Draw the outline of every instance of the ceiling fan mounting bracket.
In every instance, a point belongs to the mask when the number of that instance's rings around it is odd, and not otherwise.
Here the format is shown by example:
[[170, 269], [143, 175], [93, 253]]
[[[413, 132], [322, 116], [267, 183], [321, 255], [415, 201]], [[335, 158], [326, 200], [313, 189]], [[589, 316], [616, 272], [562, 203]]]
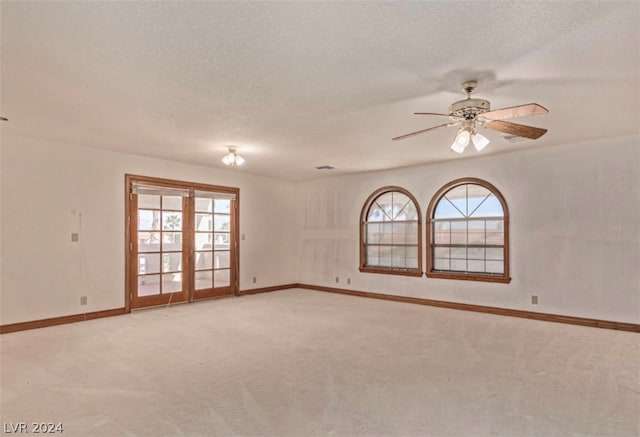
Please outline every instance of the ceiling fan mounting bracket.
[[474, 91], [477, 86], [477, 81], [475, 80], [471, 80], [462, 83], [462, 89], [465, 93], [470, 94]]

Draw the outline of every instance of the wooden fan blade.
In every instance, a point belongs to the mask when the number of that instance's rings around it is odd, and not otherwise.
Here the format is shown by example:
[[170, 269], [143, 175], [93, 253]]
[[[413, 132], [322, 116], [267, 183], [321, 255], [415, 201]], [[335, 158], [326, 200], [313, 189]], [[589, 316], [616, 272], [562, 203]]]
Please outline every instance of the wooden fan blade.
[[528, 104], [505, 108], [495, 110], [483, 113], [480, 116], [490, 120], [500, 120], [546, 113], [549, 111], [542, 106], [536, 103]]
[[446, 124], [445, 124], [429, 128], [414, 132], [400, 136], [391, 139], [394, 141], [402, 140], [410, 137], [414, 136], [434, 130], [445, 127], [453, 126], [459, 123], [448, 123]]
[[447, 114], [438, 113], [424, 112], [415, 112], [414, 115], [432, 115], [441, 116], [445, 116], [449, 117], [451, 115]]
[[497, 120], [488, 122], [483, 126], [492, 130], [530, 139], [537, 139], [546, 133], [548, 129], [545, 129], [508, 122]]

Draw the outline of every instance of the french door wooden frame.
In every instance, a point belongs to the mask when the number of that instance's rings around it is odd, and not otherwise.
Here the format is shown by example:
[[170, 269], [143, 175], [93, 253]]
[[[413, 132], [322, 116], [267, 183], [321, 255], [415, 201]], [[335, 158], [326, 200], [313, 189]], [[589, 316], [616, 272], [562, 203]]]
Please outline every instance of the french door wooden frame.
[[[228, 187], [125, 174], [125, 306], [127, 311], [138, 308], [162, 305], [230, 295], [238, 295], [239, 285], [239, 246], [238, 242], [239, 228], [239, 188]], [[138, 258], [138, 200], [133, 188], [136, 184], [163, 189], [188, 191], [189, 195], [182, 198], [182, 257], [181, 270], [182, 290], [145, 296], [138, 296], [139, 263]], [[215, 287], [215, 272], [212, 266], [212, 288], [195, 290], [196, 279], [195, 216], [195, 191], [214, 193], [234, 197], [228, 214], [230, 219], [229, 240], [229, 286]], [[163, 271], [158, 274], [162, 283]]]

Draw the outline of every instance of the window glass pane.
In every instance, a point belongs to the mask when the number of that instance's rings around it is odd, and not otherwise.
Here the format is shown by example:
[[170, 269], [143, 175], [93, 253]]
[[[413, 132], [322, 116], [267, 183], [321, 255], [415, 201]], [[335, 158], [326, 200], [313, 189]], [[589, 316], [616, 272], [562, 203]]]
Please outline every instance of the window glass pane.
[[230, 234], [226, 233], [216, 233], [215, 236], [215, 240], [214, 249], [219, 250], [229, 250], [230, 248]]
[[408, 244], [418, 244], [418, 227], [419, 225], [417, 221], [416, 222], [408, 223], [405, 224], [406, 229], [405, 238], [405, 243]]
[[[445, 197], [452, 201], [465, 200], [467, 197], [467, 184], [462, 184], [450, 189], [445, 193]], [[466, 209], [461, 211], [466, 212]]]
[[380, 231], [381, 233], [380, 225], [376, 223], [369, 223], [366, 225], [367, 233], [365, 243], [372, 244], [376, 244], [380, 242], [381, 238]]
[[160, 209], [160, 195], [152, 195], [138, 194], [138, 209]]
[[406, 240], [406, 223], [394, 223], [390, 226], [392, 226], [392, 244], [405, 244]]
[[231, 200], [229, 199], [216, 199], [214, 205], [215, 207], [214, 212], [219, 213], [230, 213]]
[[504, 245], [504, 229], [503, 231], [504, 223], [502, 220], [496, 221], [492, 221], [488, 220], [486, 223], [486, 245]]
[[487, 234], [487, 239], [486, 244], [489, 245], [496, 245], [503, 246], [504, 244], [504, 234], [501, 232], [495, 232], [497, 233]]
[[467, 248], [465, 247], [452, 247], [450, 250], [452, 260], [453, 259], [466, 259], [467, 257]]
[[450, 248], [448, 247], [435, 247], [434, 250], [434, 257], [437, 258], [449, 258], [450, 256]]
[[162, 255], [162, 272], [176, 272], [182, 270], [182, 252], [176, 253], [166, 253]]
[[195, 211], [198, 212], [213, 212], [213, 205], [214, 201], [213, 199], [205, 198], [200, 198], [196, 197], [195, 202]]
[[471, 216], [478, 207], [485, 202], [485, 199], [492, 194], [488, 189], [482, 186], [474, 184], [466, 184], [467, 192], [467, 207], [468, 205], [467, 215]]
[[476, 260], [483, 260], [484, 262], [485, 256], [485, 248], [483, 247], [468, 247], [467, 250], [467, 258], [471, 260], [471, 259]]
[[437, 205], [434, 214], [434, 219], [458, 218], [462, 218], [464, 217], [461, 212], [457, 209], [447, 200], [443, 198]]
[[504, 252], [502, 248], [487, 248], [486, 251], [486, 259], [489, 260], [503, 261], [504, 259]]
[[212, 271], [196, 271], [195, 274], [195, 289], [197, 290], [208, 289], [212, 288], [213, 280], [212, 281], [213, 275]]
[[483, 202], [473, 213], [472, 217], [504, 217], [504, 212], [502, 206], [499, 199], [493, 194]]
[[226, 269], [224, 270], [218, 270], [214, 271], [214, 288], [225, 287], [230, 285], [230, 270]]
[[377, 222], [385, 220], [386, 217], [384, 213], [380, 207], [375, 203], [370, 207], [367, 217], [367, 221], [372, 222]]
[[434, 269], [437, 270], [450, 270], [450, 262], [449, 258], [435, 258], [434, 261]]
[[160, 230], [160, 211], [142, 210], [138, 209], [138, 230]]
[[457, 259], [451, 259], [451, 264], [450, 269], [453, 271], [458, 271], [465, 272], [467, 267], [467, 263], [466, 259], [459, 260]]
[[382, 266], [390, 267], [391, 266], [392, 254], [392, 246], [379, 246], [379, 265]]
[[230, 268], [230, 251], [216, 251], [213, 255], [213, 268], [217, 269], [224, 268]]
[[393, 199], [392, 220], [405, 220], [405, 210], [407, 206], [411, 203], [407, 196], [401, 193], [397, 192], [392, 192]]
[[160, 275], [146, 275], [144, 276], [138, 276], [138, 296], [144, 296], [155, 295], [160, 294]]
[[459, 244], [466, 245], [467, 239], [467, 221], [452, 221], [451, 224], [451, 244]]
[[468, 220], [468, 232], [467, 241], [469, 245], [485, 245], [485, 222], [481, 220]]
[[391, 222], [388, 222], [380, 224], [380, 231], [381, 229], [380, 238], [380, 243], [389, 244], [391, 244], [393, 240], [392, 241], [393, 236], [392, 231], [393, 233], [393, 223]]
[[417, 247], [416, 246], [415, 254], [413, 253], [409, 253], [409, 249], [407, 249], [407, 255], [405, 268], [415, 269], [418, 269]]
[[218, 231], [222, 230], [223, 231], [229, 231], [230, 229], [230, 217], [229, 215], [225, 215], [215, 214], [214, 217], [214, 230]]
[[162, 239], [162, 251], [182, 251], [182, 232], [164, 232]]
[[162, 274], [162, 294], [180, 291], [182, 290], [182, 273], [172, 273], [168, 274]]
[[196, 231], [213, 231], [213, 215], [211, 214], [195, 213], [195, 227]]
[[504, 272], [504, 262], [502, 261], [486, 261], [486, 272], [490, 273], [503, 274]]
[[213, 249], [213, 233], [209, 233], [195, 232], [195, 250], [205, 250], [209, 249], [209, 250]]
[[160, 254], [138, 254], [138, 274], [160, 273]]
[[393, 246], [392, 249], [392, 255], [391, 266], [397, 268], [405, 268], [406, 266], [405, 257], [406, 259], [406, 251], [405, 247], [399, 246]]
[[369, 266], [378, 266], [379, 264], [379, 259], [378, 252], [379, 254], [378, 246], [367, 246], [366, 251], [366, 262], [365, 264]]
[[162, 229], [165, 230], [182, 230], [182, 212], [168, 212], [162, 211], [162, 224], [163, 222]]
[[212, 252], [207, 251], [205, 252], [195, 252], [195, 270], [209, 270], [213, 268], [213, 256]]
[[467, 210], [467, 185], [462, 185], [451, 189], [445, 194], [443, 199], [447, 200], [454, 208], [460, 214], [459, 217], [466, 217], [468, 213]]
[[[481, 185], [472, 183], [470, 184], [465, 184], [467, 191], [467, 195], [470, 201], [470, 205], [469, 210], [476, 209], [471, 207], [471, 199], [478, 199], [482, 200], [493, 193], [487, 188]], [[475, 206], [477, 206], [479, 202], [475, 200]]]
[[138, 252], [160, 252], [160, 232], [138, 232]]
[[391, 221], [393, 217], [393, 193], [389, 192], [381, 195], [376, 200], [377, 205], [380, 207], [383, 212], [383, 221]]
[[162, 210], [175, 210], [182, 211], [182, 196], [168, 196], [164, 195], [162, 198]]
[[433, 240], [435, 244], [450, 244], [451, 238], [451, 222], [447, 221], [440, 221], [438, 222], [434, 222], [433, 227], [434, 227], [433, 232]]
[[484, 272], [485, 266], [485, 264], [484, 260], [469, 260], [468, 263], [468, 271], [471, 272]]
[[418, 220], [418, 212], [414, 203], [407, 198], [407, 203], [403, 210], [398, 214], [397, 220]]

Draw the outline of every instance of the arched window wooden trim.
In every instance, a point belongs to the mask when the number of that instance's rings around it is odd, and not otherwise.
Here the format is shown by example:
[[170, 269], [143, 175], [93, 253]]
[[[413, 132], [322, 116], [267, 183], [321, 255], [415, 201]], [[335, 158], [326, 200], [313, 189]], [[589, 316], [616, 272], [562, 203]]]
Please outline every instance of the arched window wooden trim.
[[[367, 199], [362, 207], [360, 219], [360, 262], [359, 268], [360, 272], [402, 275], [411, 276], [423, 276], [422, 265], [422, 221], [419, 203], [411, 193], [402, 187], [394, 186], [385, 186], [372, 193]], [[373, 266], [368, 266], [366, 253], [367, 249], [366, 233], [367, 219], [370, 209], [376, 199], [381, 196], [391, 192], [398, 192], [408, 197], [415, 207], [417, 214], [417, 227], [416, 231], [417, 235], [417, 268], [404, 268]]]
[[[438, 190], [431, 200], [427, 208], [426, 237], [426, 248], [427, 264], [426, 277], [434, 278], [468, 280], [504, 283], [508, 283], [512, 280], [509, 274], [509, 214], [507, 204], [503, 196], [497, 188], [489, 182], [476, 178], [461, 178], [448, 183]], [[499, 201], [502, 207], [503, 213], [503, 228], [504, 232], [503, 249], [503, 274], [498, 274], [434, 270], [434, 263], [433, 235], [433, 227], [435, 210], [438, 204], [445, 194], [456, 187], [467, 184], [474, 184], [485, 188], [491, 192]]]

